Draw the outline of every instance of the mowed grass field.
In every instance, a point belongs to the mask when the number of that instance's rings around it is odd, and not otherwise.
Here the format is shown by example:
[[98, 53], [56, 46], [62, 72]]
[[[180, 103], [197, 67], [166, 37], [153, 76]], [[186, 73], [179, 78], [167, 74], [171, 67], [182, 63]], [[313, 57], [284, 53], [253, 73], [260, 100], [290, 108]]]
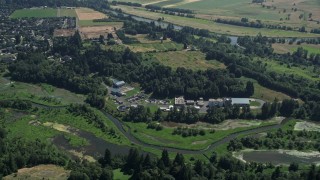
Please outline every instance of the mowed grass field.
[[14, 11], [14, 13], [9, 17], [12, 18], [33, 18], [31, 17], [40, 18], [53, 17], [57, 17], [57, 9], [47, 8], [45, 9], [22, 9]]
[[215, 69], [224, 69], [225, 65], [215, 60], [205, 60], [205, 54], [199, 51], [168, 51], [170, 52], [166, 52], [152, 53], [152, 54], [156, 59], [159, 62], [167, 66], [169, 66], [175, 69], [179, 67], [183, 67], [187, 69], [198, 70], [205, 70], [210, 68]]
[[95, 22], [92, 20], [79, 20], [79, 26], [85, 27], [86, 26], [117, 26], [115, 27], [119, 26], [123, 26], [123, 22]]
[[275, 29], [271, 29], [261, 28], [262, 29], [246, 27], [238, 26], [216, 23], [210, 20], [206, 19], [189, 18], [159, 13], [147, 11], [146, 9], [142, 8], [131, 7], [127, 6], [119, 5], [117, 6], [111, 6], [114, 8], [121, 8], [123, 12], [134, 15], [156, 20], [161, 17], [163, 17], [164, 21], [172, 23], [177, 25], [184, 26], [188, 26], [201, 29], [206, 29], [212, 32], [223, 34], [242, 36], [247, 35], [251, 36], [255, 36], [260, 33], [265, 36], [272, 37], [320, 37], [320, 34], [303, 33], [295, 31], [287, 31]]

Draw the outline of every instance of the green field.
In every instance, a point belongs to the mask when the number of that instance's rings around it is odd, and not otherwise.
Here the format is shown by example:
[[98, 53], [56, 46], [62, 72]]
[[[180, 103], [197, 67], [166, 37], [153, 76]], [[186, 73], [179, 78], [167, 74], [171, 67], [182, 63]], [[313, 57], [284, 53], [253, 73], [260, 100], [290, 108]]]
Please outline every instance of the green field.
[[263, 59], [257, 58], [254, 60], [259, 60], [263, 62], [263, 63], [268, 65], [266, 66], [267, 70], [271, 72], [271, 71], [276, 72], [281, 74], [285, 73], [286, 74], [290, 74], [295, 76], [299, 76], [306, 79], [313, 81], [317, 81], [319, 80], [318, 75], [317, 73], [313, 72], [313, 67], [309, 67], [301, 65], [297, 66], [288, 66], [286, 63], [282, 64], [280, 62], [273, 60], [267, 59]]
[[123, 25], [123, 23], [121, 22], [95, 22], [92, 20], [79, 20], [79, 25], [82, 26], [118, 26], [122, 27]]
[[152, 54], [156, 59], [159, 62], [167, 66], [169, 66], [175, 69], [179, 67], [183, 67], [187, 69], [198, 70], [205, 70], [210, 68], [215, 69], [224, 69], [225, 65], [215, 60], [211, 60], [209, 61], [205, 60], [205, 54], [204, 54], [199, 51], [169, 51], [171, 52], [166, 52], [152, 53]]
[[273, 47], [275, 52], [280, 54], [291, 53], [295, 52], [298, 48], [298, 47], [302, 47], [303, 49], [308, 50], [308, 53], [309, 55], [313, 53], [314, 54], [320, 54], [320, 45], [308, 44], [306, 44], [304, 43], [300, 45], [294, 44], [291, 45], [286, 43], [287, 44], [283, 44], [277, 43], [276, 44], [272, 44], [272, 48]]
[[48, 8], [46, 9], [23, 9], [17, 10], [9, 17], [12, 18], [33, 18], [31, 17], [40, 18], [53, 17], [57, 17], [57, 9]]
[[254, 93], [252, 97], [255, 98], [264, 100], [268, 102], [273, 102], [276, 97], [279, 101], [286, 99], [291, 99], [291, 97], [283, 93], [272, 90], [264, 87], [259, 84], [256, 80], [248, 78], [242, 77], [240, 78], [243, 80], [250, 81], [254, 83], [254, 89], [255, 89]]
[[254, 36], [258, 35], [260, 33], [265, 36], [272, 37], [320, 37], [320, 34], [303, 33], [295, 31], [287, 31], [275, 29], [271, 29], [261, 28], [262, 29], [246, 27], [216, 23], [210, 20], [206, 19], [200, 19], [183, 17], [171, 15], [160, 13], [150, 12], [143, 8], [137, 8], [121, 5], [113, 6], [113, 8], [121, 8], [123, 12], [130, 14], [147, 18], [156, 20], [160, 17], [164, 17], [164, 21], [183, 26], [187, 26], [196, 28], [205, 29], [215, 33], [232, 35], [243, 36], [245, 35]]
[[61, 15], [59, 16], [61, 17], [65, 17], [63, 16], [70, 17], [77, 17], [77, 15], [75, 11], [75, 9], [58, 9], [57, 16]]
[[132, 176], [128, 175], [124, 175], [120, 170], [121, 169], [115, 169], [117, 170], [113, 170], [113, 179], [116, 180], [127, 180]]
[[54, 87], [50, 85], [44, 84], [31, 84], [19, 82], [12, 82], [0, 76], [0, 99], [24, 99], [45, 104], [52, 105], [64, 105], [72, 103], [83, 103], [85, 99], [85, 95], [76, 94], [64, 89]]
[[147, 124], [143, 123], [136, 123], [126, 122], [126, 125], [129, 126], [133, 135], [140, 140], [146, 143], [152, 144], [169, 147], [184, 149], [199, 150], [204, 149], [214, 142], [227, 136], [232, 133], [238, 132], [247, 129], [273, 124], [273, 122], [263, 122], [259, 125], [253, 125], [249, 127], [240, 127], [232, 129], [224, 130], [216, 130], [213, 134], [210, 129], [205, 129], [205, 135], [203, 136], [200, 135], [196, 136], [183, 137], [180, 135], [173, 135], [174, 128], [164, 127], [161, 131], [157, 131], [153, 129], [147, 129]]
[[182, 50], [184, 45], [173, 42], [166, 42], [162, 43], [158, 42], [156, 43], [144, 43], [146, 44], [141, 43], [131, 44], [125, 46], [129, 47], [132, 51], [137, 52], [148, 52], [153, 51], [157, 52], [160, 51], [177, 50]]

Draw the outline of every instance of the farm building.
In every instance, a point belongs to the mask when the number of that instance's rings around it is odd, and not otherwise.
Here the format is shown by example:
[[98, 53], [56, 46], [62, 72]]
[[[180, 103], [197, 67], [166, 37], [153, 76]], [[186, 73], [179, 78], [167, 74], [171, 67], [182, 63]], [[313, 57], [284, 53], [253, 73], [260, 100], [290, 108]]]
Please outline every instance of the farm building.
[[113, 95], [120, 96], [124, 96], [127, 95], [120, 90], [122, 89], [117, 88], [111, 88], [111, 94]]
[[184, 97], [180, 96], [182, 97], [179, 97], [175, 98], [175, 105], [178, 106], [184, 106], [185, 105], [185, 101]]
[[224, 104], [224, 99], [218, 98], [220, 99], [209, 99], [208, 107], [209, 106], [210, 107], [218, 106], [216, 107], [222, 107]]
[[118, 81], [114, 80], [113, 84], [115, 88], [116, 87], [119, 88], [125, 85], [125, 82], [123, 81]]
[[194, 105], [195, 101], [193, 100], [186, 100], [185, 103], [186, 101], [186, 105]]
[[232, 105], [243, 106], [249, 106], [250, 104], [250, 100], [247, 98], [231, 98], [231, 103]]

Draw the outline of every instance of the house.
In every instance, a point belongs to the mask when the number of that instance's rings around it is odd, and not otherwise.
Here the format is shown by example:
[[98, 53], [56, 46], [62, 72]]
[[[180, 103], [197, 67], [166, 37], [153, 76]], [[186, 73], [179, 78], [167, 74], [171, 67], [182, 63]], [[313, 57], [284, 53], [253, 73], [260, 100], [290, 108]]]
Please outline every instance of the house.
[[250, 106], [250, 100], [247, 98], [231, 98], [231, 105], [236, 106], [234, 105], [239, 106]]
[[120, 90], [122, 89], [116, 88], [111, 88], [111, 94], [117, 96], [124, 96], [127, 95]]
[[224, 106], [224, 99], [219, 98], [217, 99], [209, 99], [209, 101], [208, 106], [211, 107], [220, 107]]
[[174, 102], [175, 106], [184, 106], [185, 104], [185, 100], [183, 96], [175, 98], [175, 104]]
[[195, 103], [195, 101], [193, 100], [186, 100], [186, 105], [194, 105]]
[[201, 107], [205, 105], [204, 104], [203, 98], [199, 98], [198, 102], [197, 100], [197, 105]]
[[114, 87], [119, 88], [125, 85], [125, 82], [123, 81], [114, 81], [113, 83]]

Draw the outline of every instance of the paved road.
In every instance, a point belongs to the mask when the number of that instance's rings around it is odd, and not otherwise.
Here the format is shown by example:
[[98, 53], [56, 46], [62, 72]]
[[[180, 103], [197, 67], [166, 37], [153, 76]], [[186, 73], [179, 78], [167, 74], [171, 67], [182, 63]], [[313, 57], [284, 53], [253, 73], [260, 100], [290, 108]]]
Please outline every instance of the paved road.
[[[123, 122], [115, 118], [104, 110], [100, 110], [105, 116], [111, 120], [124, 136], [129, 139], [130, 142], [141, 146], [156, 149], [161, 150], [165, 149], [171, 152], [173, 152], [185, 154], [202, 154], [206, 152], [212, 151], [215, 148], [222, 144], [227, 143], [233, 139], [241, 135], [251, 134], [255, 134], [275, 129], [281, 128], [288, 120], [289, 119], [284, 119], [280, 124], [265, 126], [243, 131], [234, 133], [227, 136], [217, 141], [213, 142], [207, 148], [200, 150], [188, 150], [175, 148], [167, 147], [156, 145], [149, 144], [141, 141], [135, 137], [131, 134], [131, 129], [130, 131], [129, 127], [127, 132], [124, 127], [125, 126]], [[32, 105], [35, 107], [57, 109], [64, 108], [67, 106], [50, 106], [32, 102]]]

